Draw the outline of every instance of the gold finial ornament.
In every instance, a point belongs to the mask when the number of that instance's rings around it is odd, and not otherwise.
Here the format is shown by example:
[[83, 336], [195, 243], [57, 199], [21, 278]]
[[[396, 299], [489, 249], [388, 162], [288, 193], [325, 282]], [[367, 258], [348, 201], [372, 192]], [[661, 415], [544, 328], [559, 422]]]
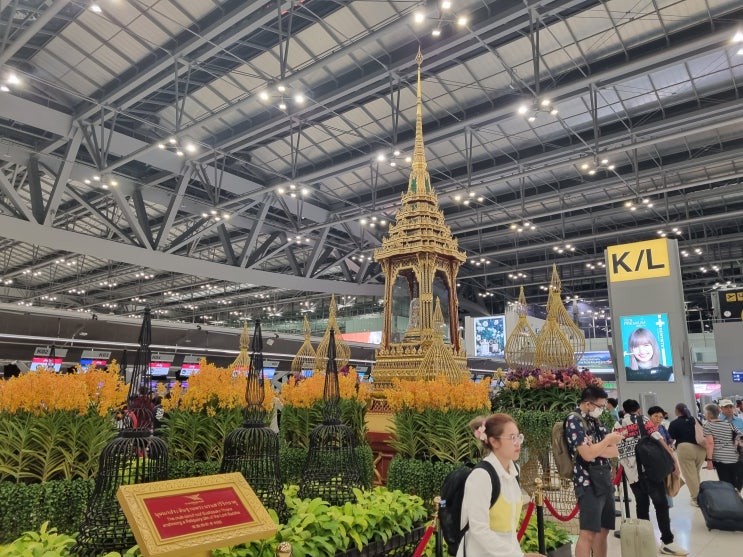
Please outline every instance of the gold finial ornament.
[[555, 305], [556, 319], [560, 329], [568, 340], [571, 346], [573, 353], [573, 361], [571, 365], [575, 365], [583, 355], [585, 351], [586, 342], [584, 333], [574, 322], [564, 305], [561, 294], [561, 281], [557, 272], [557, 266], [553, 264], [551, 283], [556, 294], [552, 301]]
[[314, 370], [316, 357], [316, 352], [311, 343], [311, 329], [307, 315], [305, 315], [303, 324], [304, 342], [303, 342], [291, 363], [291, 373], [298, 378], [303, 370]]
[[514, 309], [518, 316], [518, 322], [506, 341], [505, 350], [505, 358], [506, 364], [509, 369], [533, 369], [536, 350], [537, 337], [527, 320], [527, 306], [523, 286], [521, 286], [519, 297]]
[[[421, 374], [435, 377], [435, 362], [429, 359], [426, 364], [433, 367], [424, 370], [420, 369], [437, 336], [442, 338], [438, 351], [446, 350], [463, 374], [467, 374], [466, 355], [459, 336], [456, 279], [459, 268], [466, 259], [465, 253], [459, 250], [457, 241], [446, 224], [428, 173], [423, 139], [421, 70], [422, 56], [419, 50], [417, 58], [417, 80], [415, 142], [408, 187], [401, 197], [401, 206], [380, 248], [375, 250], [374, 258], [380, 265], [385, 278], [383, 334], [373, 370], [375, 390], [391, 387], [394, 378], [415, 379]], [[434, 296], [441, 299], [440, 316], [444, 326], [438, 328], [434, 323]]]
[[290, 543], [286, 541], [282, 541], [277, 545], [275, 555], [276, 553], [276, 557], [291, 557], [292, 553], [292, 547]]
[[347, 342], [343, 339], [338, 325], [336, 316], [337, 308], [334, 295], [331, 295], [327, 327], [323, 337], [317, 348], [314, 367], [315, 372], [325, 373], [327, 365], [328, 355], [328, 350], [330, 339], [330, 331], [334, 329], [335, 333], [336, 358], [337, 368], [339, 371], [346, 366], [350, 359], [350, 347]]
[[541, 369], [559, 369], [573, 366], [576, 361], [574, 351], [570, 341], [563, 331], [558, 319], [560, 308], [565, 311], [561, 298], [561, 283], [554, 265], [552, 280], [549, 287], [547, 306], [547, 317], [546, 322], [537, 336], [537, 341], [535, 361], [535, 366]]
[[242, 332], [240, 336], [240, 352], [232, 364], [233, 370], [243, 371], [243, 372], [247, 373], [250, 365], [250, 357], [248, 351], [250, 343], [250, 337], [248, 329], [247, 321], [244, 321], [244, 324]]

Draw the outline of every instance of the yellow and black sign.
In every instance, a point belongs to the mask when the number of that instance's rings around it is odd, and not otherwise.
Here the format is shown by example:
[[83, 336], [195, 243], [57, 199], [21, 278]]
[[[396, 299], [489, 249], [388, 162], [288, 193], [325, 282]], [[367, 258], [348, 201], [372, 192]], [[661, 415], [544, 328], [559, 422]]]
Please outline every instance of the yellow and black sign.
[[608, 247], [607, 251], [609, 276], [609, 282], [617, 282], [670, 276], [670, 267], [667, 239], [656, 239], [647, 241]]
[[731, 290], [719, 291], [719, 317], [726, 321], [732, 320], [736, 321], [743, 320], [743, 290], [738, 289], [736, 290]]

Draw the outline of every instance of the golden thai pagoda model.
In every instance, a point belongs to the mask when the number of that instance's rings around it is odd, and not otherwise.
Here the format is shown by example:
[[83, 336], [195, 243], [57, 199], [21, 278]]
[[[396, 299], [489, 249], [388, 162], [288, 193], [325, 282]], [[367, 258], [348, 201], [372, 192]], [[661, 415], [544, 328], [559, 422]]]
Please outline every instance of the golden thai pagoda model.
[[[458, 249], [458, 245], [445, 221], [427, 171], [422, 130], [421, 64], [422, 58], [420, 50], [417, 57], [417, 104], [415, 145], [408, 188], [401, 198], [402, 206], [381, 247], [375, 250], [374, 257], [380, 265], [385, 277], [383, 333], [381, 342], [372, 371], [375, 389], [390, 387], [394, 378], [411, 379], [432, 378], [446, 369], [449, 379], [468, 377], [469, 372], [466, 366], [466, 354], [461, 344], [458, 328], [458, 304], [456, 292], [456, 279], [459, 268], [466, 259], [466, 254]], [[434, 343], [440, 356], [442, 348], [452, 357], [441, 363], [441, 358], [426, 357]], [[441, 306], [441, 321], [438, 325], [434, 317], [434, 310], [437, 303]], [[442, 346], [433, 341], [440, 339]]]

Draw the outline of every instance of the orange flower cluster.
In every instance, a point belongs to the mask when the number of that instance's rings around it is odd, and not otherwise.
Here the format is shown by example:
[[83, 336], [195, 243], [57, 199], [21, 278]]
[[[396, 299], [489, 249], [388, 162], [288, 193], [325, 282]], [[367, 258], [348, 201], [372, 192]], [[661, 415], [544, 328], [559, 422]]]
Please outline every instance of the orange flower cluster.
[[[220, 368], [202, 358], [199, 372], [189, 377], [187, 389], [183, 389], [180, 382], [176, 382], [170, 391], [170, 397], [162, 400], [163, 407], [166, 412], [173, 409], [193, 411], [205, 411], [211, 415], [218, 409], [240, 408], [246, 405], [245, 398], [247, 379], [243, 373], [233, 374], [233, 368]], [[273, 408], [275, 395], [270, 380], [265, 379], [264, 384], [264, 396], [263, 407], [270, 412]]]
[[[309, 377], [298, 382], [292, 376], [283, 387], [280, 396], [282, 404], [300, 408], [312, 408], [316, 402], [323, 400], [325, 373], [316, 373]], [[371, 396], [371, 387], [367, 382], [359, 383], [359, 379], [355, 369], [351, 368], [347, 374], [339, 373], [338, 375], [340, 398], [367, 402]]]
[[93, 369], [83, 374], [60, 374], [50, 371], [40, 369], [0, 383], [0, 410], [12, 413], [23, 411], [38, 415], [54, 411], [70, 411], [84, 414], [92, 408], [101, 416], [105, 416], [111, 411], [122, 406], [127, 397], [127, 387], [117, 373]]
[[429, 409], [444, 411], [451, 410], [459, 410], [476, 411], [490, 408], [489, 389], [490, 381], [486, 380], [476, 383], [466, 380], [459, 383], [451, 383], [441, 374], [434, 381], [410, 380], [402, 380], [398, 379], [393, 382], [394, 388], [388, 389], [383, 392], [391, 409], [396, 412], [405, 408], [419, 412]]

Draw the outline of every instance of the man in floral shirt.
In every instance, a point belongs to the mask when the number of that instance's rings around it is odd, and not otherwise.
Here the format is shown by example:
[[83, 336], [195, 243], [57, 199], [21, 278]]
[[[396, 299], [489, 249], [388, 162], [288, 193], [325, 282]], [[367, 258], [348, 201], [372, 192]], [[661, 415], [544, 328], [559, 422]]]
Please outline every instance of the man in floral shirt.
[[617, 445], [623, 438], [621, 433], [613, 432], [609, 433], [599, 419], [606, 408], [608, 394], [601, 388], [592, 384], [583, 390], [579, 406], [566, 418], [565, 431], [569, 448], [575, 459], [573, 471], [574, 488], [580, 511], [579, 519], [580, 529], [575, 551], [575, 557], [607, 557], [607, 539], [609, 531], [615, 528], [614, 488], [611, 481], [612, 477], [609, 459], [618, 455]]

